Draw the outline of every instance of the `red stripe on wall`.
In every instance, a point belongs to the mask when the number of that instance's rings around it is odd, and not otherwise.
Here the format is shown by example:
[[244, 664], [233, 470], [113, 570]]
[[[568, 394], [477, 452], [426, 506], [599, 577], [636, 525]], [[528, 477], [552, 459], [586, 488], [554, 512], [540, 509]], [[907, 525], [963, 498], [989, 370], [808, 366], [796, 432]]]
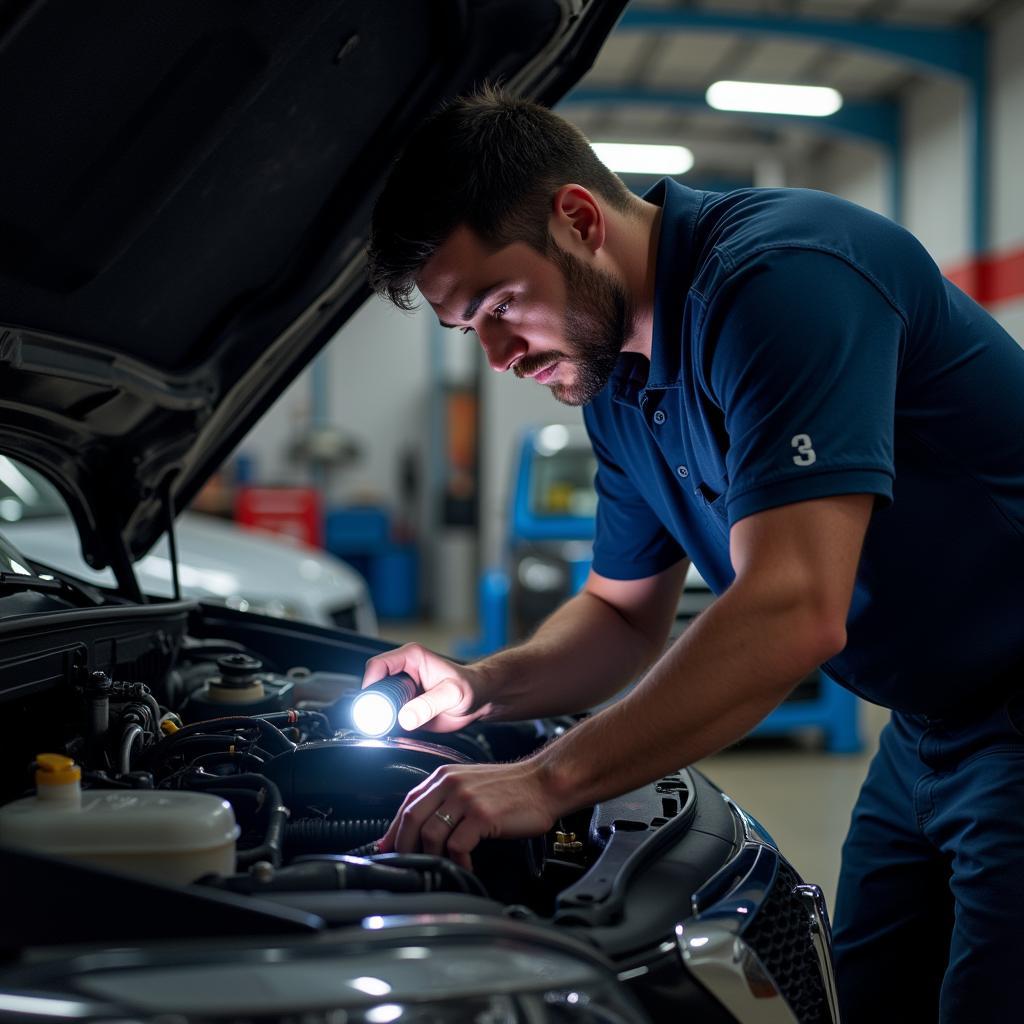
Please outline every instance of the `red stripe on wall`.
[[945, 276], [979, 303], [988, 306], [1024, 298], [1024, 247], [996, 255], [990, 255], [963, 265], [945, 270]]

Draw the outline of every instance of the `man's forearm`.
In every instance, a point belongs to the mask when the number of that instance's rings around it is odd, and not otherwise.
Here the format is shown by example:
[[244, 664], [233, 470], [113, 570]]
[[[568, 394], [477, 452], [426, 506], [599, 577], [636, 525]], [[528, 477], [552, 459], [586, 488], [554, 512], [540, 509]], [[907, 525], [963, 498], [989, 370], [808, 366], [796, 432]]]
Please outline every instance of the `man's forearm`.
[[608, 699], [637, 677], [658, 655], [653, 643], [605, 601], [585, 591], [575, 596], [549, 617], [528, 641], [484, 659], [476, 666], [486, 675], [488, 692], [493, 694], [486, 716], [489, 720], [510, 720], [583, 711]]
[[742, 737], [781, 701], [798, 680], [835, 652], [836, 638], [817, 620], [815, 609], [774, 599], [772, 594], [734, 587], [698, 618], [628, 696], [578, 726], [534, 757], [562, 808], [562, 812], [629, 791], [703, 757]]

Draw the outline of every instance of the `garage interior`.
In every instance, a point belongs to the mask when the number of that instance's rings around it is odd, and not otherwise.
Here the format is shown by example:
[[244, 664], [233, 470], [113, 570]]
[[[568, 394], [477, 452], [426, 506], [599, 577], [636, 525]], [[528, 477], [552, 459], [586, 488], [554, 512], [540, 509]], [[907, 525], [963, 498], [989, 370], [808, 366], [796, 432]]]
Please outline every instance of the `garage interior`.
[[[947, 276], [989, 309], [1017, 341], [1024, 342], [1024, 195], [1019, 184], [1024, 155], [1024, 5], [1016, 0], [866, 0], [705, 0], [701, 3], [640, 0], [629, 5], [592, 69], [557, 107], [593, 141], [685, 146], [694, 164], [676, 180], [700, 189], [794, 186], [826, 190], [895, 219], [919, 237]], [[427, 310], [405, 315], [372, 298], [284, 394], [243, 443], [199, 503], [225, 512], [236, 507], [239, 488], [288, 488], [312, 493], [320, 524], [309, 537], [359, 568], [368, 578], [384, 638], [421, 641], [443, 653], [470, 656], [509, 638], [508, 611], [486, 587], [516, 572], [514, 506], [523, 436], [548, 424], [579, 425], [580, 413], [553, 402], [546, 390], [489, 370], [472, 338], [439, 329]], [[710, 775], [765, 822], [805, 877], [817, 879], [833, 902], [841, 845], [853, 801], [887, 712], [861, 702], [853, 713], [858, 738], [846, 753], [829, 753], [819, 728], [802, 728], [748, 741], [711, 759]], [[826, 117], [715, 110], [704, 95], [719, 80], [831, 87], [843, 97], [841, 109]], [[953, 555], [948, 614], [970, 589]], [[586, 531], [564, 537], [572, 561], [586, 561]], [[643, 193], [659, 175], [623, 174], [632, 190]]]
[[[921, 240], [945, 275], [988, 310], [1024, 346], [1024, 0], [632, 0], [589, 73], [556, 107], [594, 142], [684, 147], [688, 168], [671, 175], [697, 190], [798, 187], [830, 192], [899, 222]], [[537, 622], [538, 609], [572, 593], [585, 574], [593, 525], [593, 494], [578, 464], [540, 484], [523, 469], [530, 453], [556, 456], [581, 434], [581, 413], [555, 402], [544, 387], [490, 371], [474, 338], [440, 329], [428, 308], [407, 315], [372, 297], [277, 400], [193, 503], [191, 512], [283, 534], [305, 551], [325, 552], [359, 571], [366, 583], [380, 636], [397, 643], [415, 640], [454, 658], [474, 658], [522, 636]], [[832, 905], [849, 813], [889, 712], [853, 700], [779, 719], [779, 727], [716, 755], [702, 765], [717, 784], [762, 821], [804, 877], [817, 881]], [[708, 88], [720, 81], [822, 87], [838, 92], [842, 106], [826, 115], [715, 109], [708, 100]], [[182, 586], [236, 608], [298, 619], [314, 615], [284, 599], [254, 593], [197, 564], [183, 571]], [[971, 596], [970, 565], [959, 565], [950, 536], [948, 615]], [[663, 174], [623, 171], [628, 186], [641, 195]], [[16, 526], [20, 506], [0, 494], [0, 529]], [[366, 628], [349, 605], [320, 624]], [[15, 469], [0, 467], [0, 484], [23, 479]], [[815, 699], [836, 695], [819, 679]], [[329, 570], [307, 561], [311, 580]], [[680, 629], [693, 610], [680, 609]], [[527, 608], [529, 589], [541, 595]]]

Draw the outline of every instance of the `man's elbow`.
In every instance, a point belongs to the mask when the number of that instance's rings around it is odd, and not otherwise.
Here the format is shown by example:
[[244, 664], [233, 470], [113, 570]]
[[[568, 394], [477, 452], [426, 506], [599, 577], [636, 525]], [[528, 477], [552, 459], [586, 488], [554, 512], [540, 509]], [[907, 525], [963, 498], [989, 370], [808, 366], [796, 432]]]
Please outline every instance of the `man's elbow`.
[[807, 674], [842, 651], [846, 647], [847, 639], [845, 615], [837, 612], [825, 612], [819, 607], [807, 609], [801, 616], [800, 624], [794, 632], [799, 642], [794, 645], [801, 676]]

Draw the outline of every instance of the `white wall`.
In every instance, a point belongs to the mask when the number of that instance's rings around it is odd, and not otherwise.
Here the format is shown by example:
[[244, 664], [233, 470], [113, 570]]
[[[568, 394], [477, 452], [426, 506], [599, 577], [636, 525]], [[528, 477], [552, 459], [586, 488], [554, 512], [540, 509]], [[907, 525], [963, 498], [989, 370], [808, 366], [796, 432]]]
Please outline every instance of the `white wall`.
[[941, 267], [961, 264], [971, 256], [971, 180], [970, 169], [971, 140], [968, 129], [966, 88], [958, 82], [936, 77], [915, 84], [909, 89], [904, 101], [904, 180], [903, 223], [918, 237]]
[[[362, 451], [357, 462], [330, 475], [328, 497], [332, 503], [368, 501], [395, 507], [399, 498], [398, 456], [410, 449], [426, 459], [429, 428], [428, 404], [430, 380], [429, 323], [426, 313], [405, 314], [379, 299], [371, 298], [328, 345], [321, 356], [327, 374], [329, 422], [349, 435]], [[239, 450], [256, 458], [258, 478], [263, 482], [302, 484], [310, 482], [309, 470], [289, 457], [290, 444], [308, 429], [312, 406], [311, 370], [304, 371], [244, 441]]]
[[[1024, 188], [1020, 185], [1024, 174], [1024, 59], [1024, 6], [994, 24], [989, 56], [991, 73], [990, 80], [992, 148], [992, 179], [990, 183], [990, 235], [995, 253], [1024, 249]], [[1024, 346], [1024, 296], [1016, 300], [994, 306], [993, 312], [1007, 330]]]
[[829, 192], [886, 216], [893, 215], [889, 179], [888, 158], [878, 147], [844, 141], [829, 148], [825, 157], [794, 175], [793, 184]]
[[990, 230], [993, 247], [998, 250], [1024, 246], [1024, 188], [1020, 185], [1024, 177], [1024, 58], [1024, 6], [994, 25], [989, 55], [990, 71], [992, 163]]

